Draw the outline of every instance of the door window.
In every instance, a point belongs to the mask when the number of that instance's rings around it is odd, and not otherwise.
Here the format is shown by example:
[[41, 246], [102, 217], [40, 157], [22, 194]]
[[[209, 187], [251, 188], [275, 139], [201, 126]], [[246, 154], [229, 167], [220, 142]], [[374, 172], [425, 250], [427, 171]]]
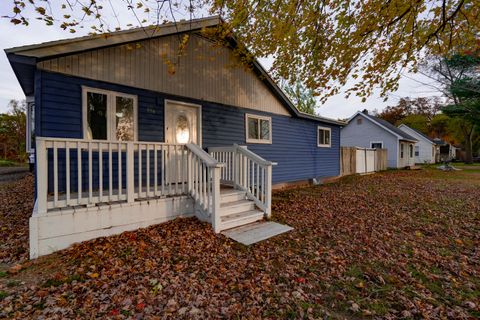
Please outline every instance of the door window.
[[177, 143], [188, 143], [190, 140], [190, 127], [188, 119], [185, 114], [181, 114], [177, 116], [176, 123], [176, 139]]

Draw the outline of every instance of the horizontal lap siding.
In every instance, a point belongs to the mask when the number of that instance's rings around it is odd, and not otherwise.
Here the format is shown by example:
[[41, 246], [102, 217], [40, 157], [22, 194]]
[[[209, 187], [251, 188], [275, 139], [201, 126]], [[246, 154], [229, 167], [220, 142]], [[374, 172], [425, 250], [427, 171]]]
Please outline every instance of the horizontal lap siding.
[[[273, 182], [277, 183], [310, 179], [314, 177], [329, 177], [339, 175], [339, 158], [340, 130], [338, 126], [331, 126], [315, 121], [269, 114], [227, 106], [208, 103], [202, 103], [203, 131], [203, 147], [226, 146], [234, 144], [247, 145], [249, 149], [266, 159], [278, 163], [273, 169]], [[245, 137], [245, 113], [250, 113], [270, 116], [272, 120], [272, 144], [247, 144]], [[317, 128], [319, 126], [330, 127], [332, 131], [332, 148], [317, 148]]]
[[39, 131], [38, 135], [48, 137], [71, 138], [83, 138], [82, 117], [82, 85], [89, 87], [115, 91], [139, 96], [138, 97], [138, 139], [142, 141], [163, 141], [163, 100], [158, 99], [158, 95], [148, 91], [112, 84], [46, 72], [38, 71], [41, 81], [37, 81], [37, 94], [36, 98], [37, 114], [39, 114], [39, 122], [37, 127]]
[[[165, 99], [194, 103], [202, 105], [202, 143], [204, 148], [215, 146], [228, 146], [233, 144], [248, 145], [249, 149], [268, 160], [279, 163], [273, 169], [273, 179], [274, 183], [304, 180], [316, 177], [327, 177], [339, 175], [339, 163], [340, 128], [320, 122], [229, 106], [193, 99], [174, 96], [150, 91], [47, 72], [41, 72], [41, 78], [38, 82], [40, 89], [36, 99], [37, 111], [41, 116], [37, 127], [40, 131], [39, 136], [67, 138], [83, 138], [82, 119], [82, 108], [81, 85], [120, 92], [138, 96], [138, 140], [143, 141], [164, 141], [164, 103]], [[272, 117], [273, 144], [245, 144], [245, 113], [264, 115]], [[317, 148], [317, 129], [318, 125], [332, 128], [332, 148]]]

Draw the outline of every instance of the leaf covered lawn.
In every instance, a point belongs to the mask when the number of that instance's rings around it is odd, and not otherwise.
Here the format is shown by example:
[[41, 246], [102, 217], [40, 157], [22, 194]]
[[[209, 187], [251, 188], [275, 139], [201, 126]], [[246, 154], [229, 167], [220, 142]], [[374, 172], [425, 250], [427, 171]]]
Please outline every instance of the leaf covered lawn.
[[[292, 231], [247, 248], [211, 231], [211, 226], [194, 218], [180, 219], [134, 232], [93, 240], [31, 262], [26, 261], [27, 222], [11, 221], [26, 218], [30, 214], [24, 204], [32, 191], [32, 180], [27, 178], [10, 185], [7, 192], [1, 188], [1, 230], [7, 240], [2, 245], [0, 280], [0, 318], [167, 318], [334, 318], [472, 318], [480, 316], [480, 170], [452, 172], [441, 172], [429, 169], [420, 171], [395, 171], [360, 177], [347, 177], [338, 182], [322, 186], [292, 189], [275, 193], [273, 204], [273, 219], [294, 227]], [[27, 214], [15, 213], [7, 214], [9, 210], [27, 210]], [[23, 190], [25, 197], [12, 196], [19, 190]]]

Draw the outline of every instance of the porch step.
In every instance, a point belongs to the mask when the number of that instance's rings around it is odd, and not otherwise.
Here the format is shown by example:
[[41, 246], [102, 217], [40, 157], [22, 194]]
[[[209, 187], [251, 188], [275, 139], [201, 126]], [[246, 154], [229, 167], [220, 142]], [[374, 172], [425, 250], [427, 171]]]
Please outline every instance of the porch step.
[[221, 204], [225, 203], [238, 201], [246, 199], [246, 192], [232, 189], [221, 190]]
[[242, 212], [254, 210], [255, 208], [255, 204], [254, 202], [250, 200], [242, 199], [243, 200], [239, 200], [230, 202], [221, 203], [220, 206], [220, 210], [221, 216], [224, 216]]
[[244, 225], [258, 221], [263, 219], [264, 215], [262, 211], [254, 209], [256, 210], [251, 210], [237, 213], [233, 213], [228, 215], [221, 216], [221, 230], [225, 230]]

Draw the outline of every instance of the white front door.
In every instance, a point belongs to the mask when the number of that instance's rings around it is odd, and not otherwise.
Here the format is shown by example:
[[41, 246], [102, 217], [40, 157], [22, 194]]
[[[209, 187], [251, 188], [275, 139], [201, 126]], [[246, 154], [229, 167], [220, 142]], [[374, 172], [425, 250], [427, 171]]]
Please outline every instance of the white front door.
[[[200, 122], [201, 116], [201, 106], [197, 105], [185, 104], [180, 102], [170, 101], [167, 100], [165, 106], [165, 142], [168, 144], [182, 144], [193, 143], [201, 146]], [[167, 146], [165, 157], [166, 167], [165, 178], [166, 184], [175, 185], [175, 188], [186, 183], [186, 160], [184, 149], [177, 146]]]
[[200, 106], [171, 101], [166, 101], [165, 110], [165, 143], [179, 144], [194, 143], [201, 146], [201, 139], [199, 131], [200, 123]]

